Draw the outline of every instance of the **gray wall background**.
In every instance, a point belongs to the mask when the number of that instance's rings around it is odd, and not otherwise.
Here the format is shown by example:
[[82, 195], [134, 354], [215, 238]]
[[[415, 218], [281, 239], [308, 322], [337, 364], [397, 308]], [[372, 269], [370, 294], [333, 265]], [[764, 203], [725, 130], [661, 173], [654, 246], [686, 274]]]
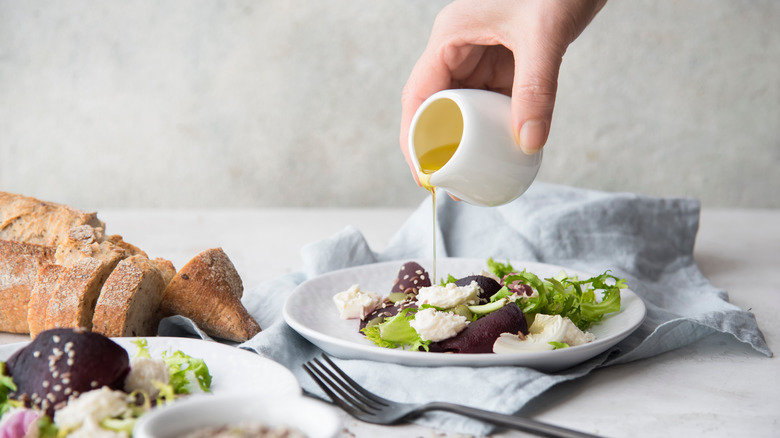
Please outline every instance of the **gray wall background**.
[[[87, 208], [196, 208], [297, 206], [416, 206], [427, 194], [414, 183], [399, 150], [400, 92], [410, 70], [426, 43], [432, 22], [445, 1], [380, 0], [164, 1], [0, 1], [0, 189]], [[561, 74], [555, 116], [539, 180], [596, 189], [699, 198], [705, 207], [780, 207], [780, 1], [681, 0], [677, 1], [612, 0], [567, 52]]]

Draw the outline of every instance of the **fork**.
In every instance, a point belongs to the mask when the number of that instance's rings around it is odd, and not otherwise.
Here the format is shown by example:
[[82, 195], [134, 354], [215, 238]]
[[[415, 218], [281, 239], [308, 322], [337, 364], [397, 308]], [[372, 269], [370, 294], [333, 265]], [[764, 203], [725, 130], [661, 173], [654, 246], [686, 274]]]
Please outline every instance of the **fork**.
[[422, 405], [396, 402], [381, 397], [365, 389], [348, 376], [329, 358], [323, 354], [322, 361], [315, 358], [302, 365], [304, 369], [332, 400], [337, 405], [353, 417], [366, 422], [386, 425], [398, 423], [404, 420], [413, 418], [427, 411], [435, 410], [451, 412], [498, 425], [542, 436], [562, 438], [598, 438], [594, 435], [580, 432], [517, 416], [507, 415], [470, 407], [443, 402], [433, 402]]

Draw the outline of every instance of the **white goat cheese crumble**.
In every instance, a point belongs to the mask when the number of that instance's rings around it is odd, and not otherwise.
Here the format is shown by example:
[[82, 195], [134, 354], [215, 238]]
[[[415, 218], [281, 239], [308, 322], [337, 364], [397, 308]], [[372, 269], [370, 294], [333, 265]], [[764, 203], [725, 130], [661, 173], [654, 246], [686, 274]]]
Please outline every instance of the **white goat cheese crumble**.
[[362, 319], [376, 308], [383, 298], [378, 294], [373, 292], [360, 290], [359, 285], [355, 284], [345, 291], [340, 292], [333, 296], [333, 300], [339, 311], [340, 319]]
[[116, 391], [112, 390], [107, 387], [102, 387], [82, 394], [78, 397], [69, 401], [65, 407], [56, 411], [54, 417], [54, 423], [62, 430], [76, 430], [84, 426], [90, 426], [99, 425], [100, 421], [106, 418], [118, 417], [128, 411], [127, 394], [120, 391]]
[[163, 360], [159, 359], [145, 358], [134, 358], [131, 364], [131, 368], [124, 382], [124, 390], [128, 393], [138, 390], [144, 391], [151, 399], [156, 398], [159, 393], [159, 389], [155, 386], [154, 382], [158, 382], [164, 384], [168, 384], [170, 377], [168, 367]]
[[435, 342], [454, 337], [468, 325], [467, 317], [450, 312], [441, 311], [431, 308], [426, 308], [416, 312], [414, 319], [409, 322], [410, 326], [417, 332], [422, 340]]
[[596, 336], [589, 332], [582, 332], [569, 318], [556, 315], [536, 314], [533, 323], [529, 328], [529, 333], [523, 336], [510, 333], [502, 333], [493, 345], [493, 353], [508, 353], [552, 350], [556, 348], [549, 342], [561, 342], [573, 347], [594, 341]]
[[438, 285], [420, 288], [416, 298], [418, 305], [426, 304], [445, 309], [450, 309], [462, 304], [471, 305], [478, 303], [481, 290], [476, 281], [472, 281], [469, 285], [460, 287], [452, 283], [448, 283], [444, 286]]

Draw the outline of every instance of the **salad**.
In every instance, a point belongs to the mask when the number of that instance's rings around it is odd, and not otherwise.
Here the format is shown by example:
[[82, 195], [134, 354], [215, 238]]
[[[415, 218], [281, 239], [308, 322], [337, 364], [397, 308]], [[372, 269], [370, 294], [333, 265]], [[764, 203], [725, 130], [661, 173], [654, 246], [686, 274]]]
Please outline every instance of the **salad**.
[[524, 269], [517, 269], [510, 264], [487, 259], [486, 271], [458, 279], [450, 275], [438, 284], [432, 284], [427, 271], [416, 262], [407, 262], [402, 266], [390, 291], [386, 296], [363, 290], [356, 284], [332, 297], [342, 319], [359, 319], [359, 331], [379, 347], [453, 353], [510, 353], [553, 350], [581, 345], [595, 340], [595, 336], [587, 330], [608, 314], [619, 311], [621, 304], [620, 290], [627, 287], [625, 280], [611, 275], [609, 271], [593, 277], [582, 279], [563, 272], [553, 277], [542, 278]]
[[208, 368], [202, 359], [194, 358], [180, 351], [162, 353], [160, 358], [152, 358], [145, 338], [132, 341], [138, 348], [132, 360], [125, 349], [103, 335], [79, 329], [52, 329], [41, 333], [30, 344], [19, 350], [5, 362], [0, 362], [0, 438], [97, 437], [130, 437], [137, 419], [155, 406], [168, 404], [182, 396], [193, 393], [210, 392], [211, 378]]

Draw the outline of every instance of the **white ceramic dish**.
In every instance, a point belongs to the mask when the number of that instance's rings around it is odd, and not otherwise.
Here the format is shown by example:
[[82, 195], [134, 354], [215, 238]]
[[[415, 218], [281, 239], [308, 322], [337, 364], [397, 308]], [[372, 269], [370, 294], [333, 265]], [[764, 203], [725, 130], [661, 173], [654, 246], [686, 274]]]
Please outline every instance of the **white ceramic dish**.
[[333, 438], [341, 431], [340, 419], [332, 407], [321, 402], [299, 396], [265, 397], [258, 397], [256, 393], [234, 393], [195, 396], [163, 408], [154, 410], [142, 417], [137, 424], [134, 431], [134, 438], [174, 438], [203, 427], [217, 427], [228, 425], [259, 423], [269, 426], [285, 426], [295, 428], [310, 438]]
[[[635, 293], [627, 289], [621, 290], [621, 311], [607, 316], [589, 330], [596, 336], [596, 340], [584, 345], [551, 351], [508, 354], [445, 354], [382, 348], [365, 339], [358, 331], [358, 320], [341, 320], [332, 300], [332, 296], [354, 284], [359, 284], [361, 289], [369, 290], [385, 295], [389, 292], [399, 269], [404, 262], [396, 261], [367, 265], [336, 271], [308, 280], [297, 287], [288, 298], [283, 308], [283, 316], [288, 325], [311, 342], [333, 356], [350, 359], [362, 359], [396, 363], [415, 366], [496, 366], [505, 365], [524, 366], [547, 372], [553, 372], [570, 367], [593, 357], [613, 346], [630, 334], [643, 322], [646, 311], [645, 305]], [[458, 278], [480, 272], [487, 267], [484, 259], [445, 258], [438, 261], [436, 274], [440, 277], [450, 274]], [[593, 275], [546, 264], [511, 261], [512, 266], [518, 269], [525, 269], [543, 278], [554, 276], [564, 270], [570, 275], [575, 274], [584, 279]], [[424, 267], [431, 266], [431, 261], [419, 261]]]
[[[285, 367], [271, 360], [238, 348], [214, 342], [187, 338], [163, 337], [147, 337], [151, 357], [161, 357], [162, 352], [180, 350], [189, 355], [204, 360], [212, 376], [212, 392], [216, 394], [249, 391], [259, 395], [267, 394], [283, 396], [298, 395], [302, 393], [300, 385], [294, 375]], [[5, 361], [16, 351], [30, 343], [28, 342], [0, 345], [0, 361]], [[136, 354], [137, 346], [131, 342], [138, 338], [111, 338], [118, 344], [127, 350], [131, 358]]]

